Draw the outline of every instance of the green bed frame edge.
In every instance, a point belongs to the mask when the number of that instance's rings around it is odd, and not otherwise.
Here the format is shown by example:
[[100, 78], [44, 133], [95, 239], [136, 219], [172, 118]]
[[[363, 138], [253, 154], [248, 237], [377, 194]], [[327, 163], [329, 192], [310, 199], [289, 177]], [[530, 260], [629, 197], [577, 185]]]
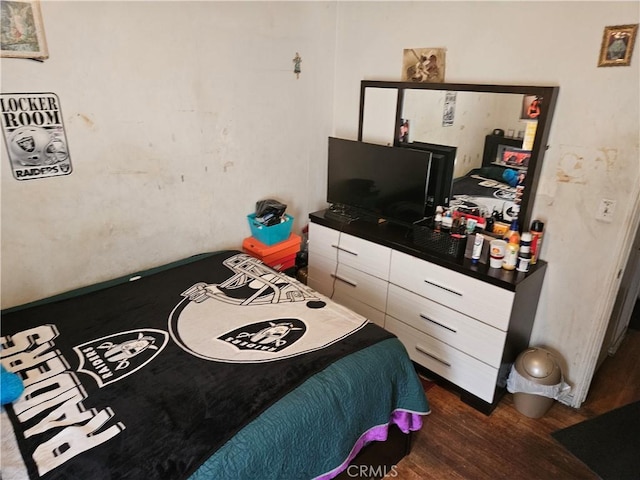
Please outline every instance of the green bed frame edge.
[[131, 281], [136, 277], [142, 277], [152, 275], [162, 271], [194, 262], [229, 250], [222, 250], [218, 251], [198, 254], [160, 266], [133, 273], [87, 286], [75, 289], [38, 300], [1, 310], [0, 315], [6, 314], [21, 310], [71, 298], [85, 294], [97, 291]]

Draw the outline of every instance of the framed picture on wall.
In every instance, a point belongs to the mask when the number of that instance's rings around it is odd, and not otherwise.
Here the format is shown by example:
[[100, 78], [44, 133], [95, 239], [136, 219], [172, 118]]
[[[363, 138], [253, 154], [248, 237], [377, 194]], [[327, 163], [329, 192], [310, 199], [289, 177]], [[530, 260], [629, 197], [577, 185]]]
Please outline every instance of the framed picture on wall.
[[401, 78], [402, 81], [439, 83], [444, 83], [445, 71], [445, 59], [446, 49], [442, 48], [411, 48], [403, 50], [403, 63]]
[[598, 67], [611, 66], [629, 66], [638, 28], [638, 24], [610, 26], [605, 27], [602, 42], [599, 59]]
[[542, 101], [543, 101], [542, 97], [535, 95], [524, 95], [523, 100], [520, 119], [525, 120], [537, 120], [541, 113]]
[[40, 60], [48, 58], [48, 53], [39, 1], [5, 0], [0, 3], [1, 14], [0, 31], [0, 53], [2, 57], [25, 58]]

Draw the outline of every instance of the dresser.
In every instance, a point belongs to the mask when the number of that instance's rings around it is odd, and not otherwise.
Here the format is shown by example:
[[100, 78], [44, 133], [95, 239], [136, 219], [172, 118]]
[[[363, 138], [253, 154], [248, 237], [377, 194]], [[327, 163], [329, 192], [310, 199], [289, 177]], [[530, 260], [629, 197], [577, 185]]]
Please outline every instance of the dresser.
[[369, 221], [341, 222], [324, 216], [324, 210], [310, 214], [309, 239], [308, 284], [314, 289], [362, 315], [396, 335], [403, 343], [417, 368], [432, 378], [450, 385], [459, 390], [462, 400], [489, 415], [505, 392], [506, 381], [512, 364], [519, 353], [527, 348], [547, 264], [541, 260], [526, 273], [489, 268], [486, 264], [472, 264], [469, 260], [443, 256], [426, 251], [413, 243], [409, 229], [403, 226]]

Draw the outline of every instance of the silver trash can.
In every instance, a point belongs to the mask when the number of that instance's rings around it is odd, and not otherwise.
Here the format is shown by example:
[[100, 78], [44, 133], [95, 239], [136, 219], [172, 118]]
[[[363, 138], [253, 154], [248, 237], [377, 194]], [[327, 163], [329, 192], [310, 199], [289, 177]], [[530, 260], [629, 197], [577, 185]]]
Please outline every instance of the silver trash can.
[[513, 394], [514, 406], [521, 413], [530, 418], [540, 418], [550, 409], [555, 399], [562, 392], [566, 391], [568, 386], [564, 384], [561, 370], [557, 360], [551, 352], [541, 348], [529, 348], [521, 353], [517, 358], [512, 368], [507, 385], [509, 391]]

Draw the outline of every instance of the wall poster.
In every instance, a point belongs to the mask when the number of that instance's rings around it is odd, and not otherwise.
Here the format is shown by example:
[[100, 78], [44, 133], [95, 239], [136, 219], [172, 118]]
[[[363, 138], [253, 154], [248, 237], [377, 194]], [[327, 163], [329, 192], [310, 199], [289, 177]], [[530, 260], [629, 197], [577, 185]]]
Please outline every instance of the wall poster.
[[442, 127], [450, 126], [454, 125], [456, 102], [457, 92], [451, 91], [447, 91], [445, 95], [442, 123]]
[[0, 98], [0, 112], [2, 116], [2, 126], [6, 147], [14, 178], [18, 180], [25, 180], [71, 174], [72, 168], [59, 99], [55, 93], [1, 93]]

